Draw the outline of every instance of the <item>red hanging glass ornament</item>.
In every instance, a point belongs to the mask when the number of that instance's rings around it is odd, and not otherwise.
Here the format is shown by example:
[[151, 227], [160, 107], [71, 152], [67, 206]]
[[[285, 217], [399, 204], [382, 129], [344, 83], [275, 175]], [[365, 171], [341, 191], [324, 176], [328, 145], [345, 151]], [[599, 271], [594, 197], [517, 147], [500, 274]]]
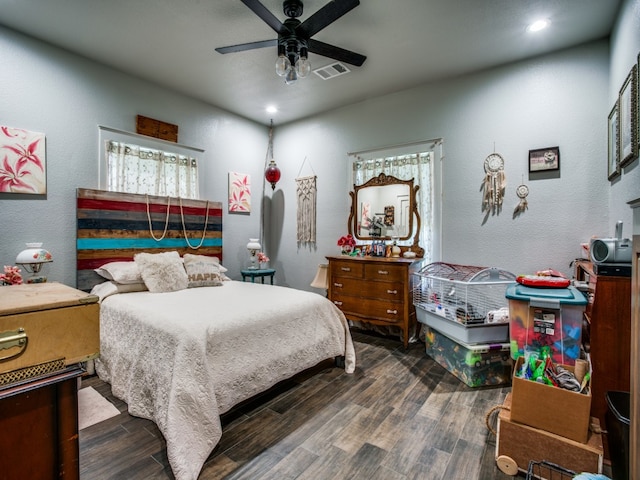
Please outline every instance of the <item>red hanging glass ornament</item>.
[[281, 176], [281, 172], [272, 158], [265, 172], [265, 179], [271, 184], [272, 190], [274, 190], [277, 182], [278, 182]]

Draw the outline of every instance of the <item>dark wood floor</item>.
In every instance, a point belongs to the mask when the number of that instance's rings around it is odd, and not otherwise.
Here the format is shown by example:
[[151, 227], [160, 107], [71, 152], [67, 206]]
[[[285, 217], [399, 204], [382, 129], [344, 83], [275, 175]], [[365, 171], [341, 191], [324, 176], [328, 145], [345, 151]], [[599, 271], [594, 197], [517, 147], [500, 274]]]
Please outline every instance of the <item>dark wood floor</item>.
[[[510, 388], [475, 389], [467, 387], [426, 355], [423, 344], [415, 344], [406, 352], [398, 341], [354, 332], [358, 366], [354, 375], [345, 374], [343, 370], [329, 366], [302, 375], [261, 398], [247, 404], [224, 417], [222, 439], [204, 466], [199, 479], [307, 479], [311, 480], [346, 479], [380, 480], [439, 479], [512, 479], [498, 470], [495, 461], [495, 437], [486, 426], [485, 415], [494, 406], [501, 404]], [[164, 440], [154, 423], [127, 415], [125, 403], [112, 396], [110, 386], [94, 376], [83, 379], [83, 386], [92, 386], [117, 406], [122, 413], [118, 416], [80, 431], [81, 480], [133, 479], [174, 479], [167, 460]]]

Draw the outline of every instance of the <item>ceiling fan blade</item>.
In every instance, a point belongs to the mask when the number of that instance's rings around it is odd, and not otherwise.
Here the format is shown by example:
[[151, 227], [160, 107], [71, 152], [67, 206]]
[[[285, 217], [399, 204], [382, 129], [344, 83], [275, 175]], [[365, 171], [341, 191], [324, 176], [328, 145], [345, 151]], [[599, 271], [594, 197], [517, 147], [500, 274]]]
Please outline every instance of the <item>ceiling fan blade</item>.
[[300, 24], [296, 30], [304, 33], [309, 38], [360, 4], [359, 0], [332, 0], [301, 24]]
[[282, 27], [282, 23], [258, 0], [240, 0], [275, 31], [279, 33]]
[[278, 42], [276, 38], [271, 40], [268, 40], [235, 45], [225, 47], [221, 47], [214, 49], [218, 52], [222, 54], [232, 53], [262, 48], [268, 47], [277, 46]]
[[367, 57], [360, 54], [312, 39], [309, 39], [308, 44], [308, 50], [313, 53], [327, 57], [359, 67], [363, 64]]

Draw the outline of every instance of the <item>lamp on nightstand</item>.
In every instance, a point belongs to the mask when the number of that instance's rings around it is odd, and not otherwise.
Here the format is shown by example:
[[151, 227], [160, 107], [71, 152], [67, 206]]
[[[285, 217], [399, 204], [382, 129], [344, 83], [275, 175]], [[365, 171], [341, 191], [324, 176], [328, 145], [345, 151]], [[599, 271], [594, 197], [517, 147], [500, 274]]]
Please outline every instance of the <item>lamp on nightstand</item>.
[[258, 269], [258, 264], [257, 255], [261, 248], [258, 238], [250, 238], [249, 242], [247, 245], [247, 249], [249, 252], [249, 264], [248, 269]]
[[52, 255], [42, 247], [42, 243], [26, 243], [27, 248], [19, 253], [16, 258], [16, 264], [21, 265], [25, 271], [31, 273], [31, 277], [25, 278], [25, 283], [44, 283], [48, 279], [43, 275], [38, 275], [42, 269], [44, 263], [52, 262]]
[[328, 264], [319, 264], [315, 277], [309, 286], [316, 288], [327, 290], [328, 288]]

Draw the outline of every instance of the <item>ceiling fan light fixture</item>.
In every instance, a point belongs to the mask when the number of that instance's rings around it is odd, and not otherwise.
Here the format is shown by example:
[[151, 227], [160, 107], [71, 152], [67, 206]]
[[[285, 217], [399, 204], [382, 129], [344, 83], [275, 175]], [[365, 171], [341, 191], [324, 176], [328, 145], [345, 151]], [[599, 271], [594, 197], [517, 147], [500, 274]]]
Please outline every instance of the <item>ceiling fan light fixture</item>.
[[285, 83], [288, 85], [292, 85], [296, 83], [298, 79], [298, 75], [295, 69], [289, 69], [285, 76]]
[[278, 76], [284, 76], [291, 68], [291, 62], [286, 54], [286, 48], [284, 44], [278, 43], [278, 57], [275, 64], [275, 71]]
[[299, 50], [299, 55], [297, 60], [295, 63], [295, 68], [299, 78], [304, 78], [308, 76], [311, 71], [311, 65], [308, 59], [308, 48], [305, 46], [301, 46]]
[[307, 77], [311, 71], [311, 65], [307, 57], [300, 56], [297, 62], [296, 61], [295, 69], [297, 73], [298, 77], [303, 78]]
[[289, 59], [288, 59], [286, 55], [282, 54], [278, 58], [275, 64], [275, 68], [277, 75], [281, 76], [285, 76], [291, 69], [291, 63]]
[[306, 78], [311, 72], [311, 66], [308, 56], [309, 50], [313, 53], [351, 64], [359, 67], [365, 62], [366, 56], [312, 39], [313, 36], [334, 22], [360, 4], [360, 0], [331, 0], [313, 14], [303, 22], [298, 19], [303, 13], [303, 0], [283, 0], [283, 11], [287, 18], [283, 23], [266, 8], [260, 0], [241, 0], [248, 7], [270, 27], [277, 33], [277, 39], [252, 42], [224, 47], [216, 48], [217, 52], [224, 54], [273, 46], [277, 46], [278, 56], [275, 66], [277, 75], [285, 77], [285, 84], [293, 84], [300, 78]]

